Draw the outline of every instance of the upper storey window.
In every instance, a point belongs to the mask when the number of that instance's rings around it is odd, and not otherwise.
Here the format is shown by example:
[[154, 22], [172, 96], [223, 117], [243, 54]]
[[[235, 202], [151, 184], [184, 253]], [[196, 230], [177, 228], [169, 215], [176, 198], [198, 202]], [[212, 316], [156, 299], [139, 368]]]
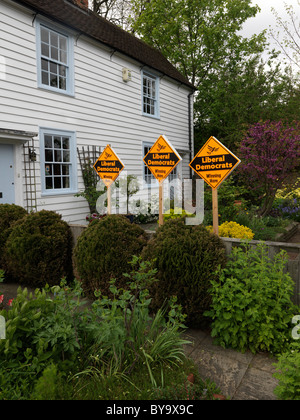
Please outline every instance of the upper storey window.
[[151, 116], [152, 117], [159, 118], [159, 78], [147, 72], [142, 72], [142, 111], [143, 115]]
[[38, 46], [37, 50], [38, 58], [38, 86], [54, 91], [71, 95], [74, 93], [73, 60], [73, 49], [72, 38], [67, 34], [62, 33], [53, 28], [43, 24], [39, 23], [37, 27], [37, 36]]

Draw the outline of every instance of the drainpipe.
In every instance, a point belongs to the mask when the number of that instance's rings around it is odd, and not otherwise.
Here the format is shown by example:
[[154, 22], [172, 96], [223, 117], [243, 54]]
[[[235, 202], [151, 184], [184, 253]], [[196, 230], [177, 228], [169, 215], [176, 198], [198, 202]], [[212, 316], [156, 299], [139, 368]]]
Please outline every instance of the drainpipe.
[[[190, 162], [191, 162], [193, 157], [192, 154], [192, 129], [191, 112], [191, 102], [190, 102], [192, 95], [193, 97], [194, 92], [191, 92], [188, 96], [188, 115], [189, 123], [188, 121], [189, 137], [189, 142], [190, 158]], [[192, 174], [192, 168], [190, 168], [190, 179], [192, 179], [193, 172]]]

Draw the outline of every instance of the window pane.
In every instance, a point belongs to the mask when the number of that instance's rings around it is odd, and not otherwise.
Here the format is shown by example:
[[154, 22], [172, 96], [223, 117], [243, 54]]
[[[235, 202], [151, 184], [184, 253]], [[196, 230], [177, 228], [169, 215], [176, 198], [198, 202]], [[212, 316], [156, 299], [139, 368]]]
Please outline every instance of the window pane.
[[56, 164], [54, 166], [53, 164], [54, 174], [55, 175], [61, 175], [61, 165], [57, 164], [59, 165]]
[[59, 39], [59, 48], [63, 51], [67, 51], [67, 38], [60, 36]]
[[41, 41], [45, 43], [49, 43], [49, 31], [45, 28], [41, 27]]
[[46, 189], [53, 189], [52, 177], [46, 177]]
[[61, 151], [57, 150], [55, 150], [54, 153], [54, 161], [57, 162], [61, 162], [62, 160]]
[[56, 63], [50, 62], [49, 61], [50, 65], [50, 72], [54, 74], [57, 74], [58, 66]]
[[43, 59], [42, 58], [41, 63], [42, 70], [44, 70], [48, 72], [49, 70], [48, 66], [49, 62], [47, 60]]
[[61, 137], [54, 137], [54, 148], [60, 149], [61, 147]]
[[58, 48], [52, 47], [51, 48], [51, 58], [54, 60], [58, 61]]
[[53, 32], [51, 32], [50, 35], [50, 42], [52, 46], [58, 47], [58, 34], [57, 34]]
[[63, 145], [63, 149], [69, 149], [69, 138], [62, 137], [64, 138], [62, 139]]
[[46, 148], [45, 153], [45, 161], [48, 162], [53, 162], [53, 151], [51, 150], [47, 150]]
[[62, 188], [61, 183], [61, 177], [54, 177], [54, 187], [55, 189], [59, 189]]
[[59, 88], [63, 90], [66, 90], [66, 78], [60, 77], [59, 78]]
[[50, 86], [54, 87], [58, 87], [57, 75], [55, 74], [50, 73]]
[[69, 165], [62, 165], [62, 174], [64, 175], [68, 175], [70, 174], [69, 169]]
[[49, 57], [49, 46], [46, 44], [42, 43], [41, 46], [41, 54], [44, 56]]
[[45, 167], [45, 175], [52, 175], [52, 165], [46, 164]]
[[66, 162], [70, 162], [70, 154], [69, 152], [65, 152], [64, 150], [63, 155], [63, 161]]
[[43, 71], [42, 72], [42, 84], [47, 85], [49, 85], [49, 73], [47, 73]]
[[62, 178], [63, 182], [63, 188], [70, 188], [70, 182], [69, 177], [64, 177]]
[[45, 135], [44, 141], [45, 143], [45, 147], [47, 148], [51, 148], [53, 147], [52, 140], [52, 136]]

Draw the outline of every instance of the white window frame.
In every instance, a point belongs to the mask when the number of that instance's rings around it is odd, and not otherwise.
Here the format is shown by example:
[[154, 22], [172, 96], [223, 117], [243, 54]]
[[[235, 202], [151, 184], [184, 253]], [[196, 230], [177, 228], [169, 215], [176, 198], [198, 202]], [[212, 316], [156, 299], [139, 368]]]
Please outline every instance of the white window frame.
[[[36, 24], [37, 64], [37, 79], [38, 87], [44, 89], [54, 92], [67, 95], [74, 96], [74, 41], [72, 35], [67, 31], [59, 27], [47, 22], [45, 22], [42, 20], [38, 20]], [[55, 34], [66, 39], [66, 44], [67, 48], [66, 55], [66, 63], [58, 59], [56, 60], [42, 55], [42, 51], [41, 42], [42, 42], [41, 31], [44, 28], [50, 32]], [[44, 56], [44, 60], [57, 66], [61, 65], [65, 67], [66, 73], [66, 89], [64, 89], [47, 84], [43, 83], [42, 76], [42, 59]]]
[[[160, 118], [160, 114], [159, 91], [159, 77], [151, 72], [146, 70], [142, 70], [141, 75], [141, 93], [142, 111], [142, 115], [153, 118], [159, 119]], [[149, 112], [146, 111], [144, 105], [145, 100], [153, 101], [154, 111], [153, 113]], [[144, 88], [144, 80], [149, 80], [149, 92], [145, 95]], [[150, 83], [154, 83], [154, 87], [155, 91], [153, 95]], [[151, 106], [151, 104], [148, 105]]]
[[[41, 182], [42, 196], [57, 195], [69, 194], [73, 194], [78, 192], [77, 180], [77, 157], [76, 152], [77, 148], [76, 139], [76, 133], [71, 131], [61, 130], [56, 130], [52, 128], [47, 128], [43, 127], [39, 129], [40, 148]], [[46, 189], [46, 182], [47, 170], [46, 166], [51, 166], [51, 163], [48, 163], [45, 159], [45, 136], [50, 136], [65, 137], [69, 137], [69, 146], [70, 158], [67, 164], [65, 165], [69, 167], [69, 188], [58, 188]], [[54, 156], [53, 159], [53, 164], [62, 165], [64, 164], [64, 162], [56, 161]], [[54, 173], [52, 169], [52, 178], [54, 178]], [[58, 177], [62, 178], [63, 174], [61, 173]], [[52, 148], [54, 151], [54, 146]]]

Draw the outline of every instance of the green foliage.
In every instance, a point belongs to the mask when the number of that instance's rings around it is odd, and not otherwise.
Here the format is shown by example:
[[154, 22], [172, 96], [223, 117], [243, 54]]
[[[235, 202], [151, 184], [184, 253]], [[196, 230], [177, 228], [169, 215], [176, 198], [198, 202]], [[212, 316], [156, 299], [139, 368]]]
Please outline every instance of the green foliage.
[[195, 214], [194, 214], [187, 212], [183, 209], [177, 207], [173, 208], [172, 208], [165, 213], [163, 215], [164, 222], [170, 219], [174, 219], [182, 217], [195, 217]]
[[[235, 217], [238, 215], [240, 206], [235, 203], [236, 200], [240, 200], [243, 206], [245, 199], [244, 201], [242, 194], [245, 191], [239, 186], [235, 185], [234, 178], [232, 177], [225, 180], [222, 185], [218, 190], [218, 201], [219, 223], [223, 223], [229, 220], [234, 220], [235, 222]], [[210, 187], [205, 183], [204, 190], [204, 206], [205, 212], [204, 216], [206, 225], [212, 225], [212, 192]]]
[[47, 287], [29, 294], [27, 290], [19, 288], [17, 297], [8, 311], [2, 310], [0, 314], [6, 319], [7, 335], [5, 340], [0, 340], [0, 400], [48, 399], [153, 399], [153, 388], [179, 384], [183, 383], [184, 374], [192, 371], [191, 362], [185, 358], [182, 345], [190, 343], [182, 338], [184, 316], [179, 305], [173, 300], [153, 317], [150, 313], [150, 301], [147, 289], [155, 280], [155, 271], [148, 262], [143, 262], [135, 256], [131, 262], [132, 272], [125, 275], [130, 287], [126, 290], [117, 288], [113, 280], [110, 285], [113, 298], [108, 298], [97, 292], [98, 300], [90, 306], [82, 298], [82, 289], [77, 281], [71, 288], [63, 280], [60, 286]]
[[70, 277], [72, 269], [71, 260], [72, 237], [69, 225], [61, 219], [60, 215], [51, 211], [42, 210], [42, 211], [30, 214], [15, 223], [7, 240], [4, 255], [7, 270], [20, 284], [24, 284], [32, 286], [55, 285], [63, 277]]
[[168, 300], [172, 296], [177, 296], [178, 302], [183, 307], [183, 312], [187, 315], [186, 324], [191, 327], [199, 327], [204, 326], [207, 321], [202, 313], [209, 308], [211, 302], [211, 298], [208, 292], [211, 279], [218, 279], [215, 271], [220, 264], [223, 267], [226, 263], [225, 249], [221, 239], [214, 235], [209, 233], [206, 228], [201, 225], [197, 226], [188, 226], [184, 224], [184, 220], [181, 218], [168, 221], [156, 231], [155, 235], [148, 243], [142, 253], [143, 260], [154, 260], [154, 266], [158, 271], [157, 277], [160, 281], [155, 283], [151, 289], [151, 294], [153, 297], [153, 307], [158, 308], [162, 306], [165, 300]]
[[233, 248], [230, 259], [226, 267], [219, 270], [220, 281], [211, 280], [212, 308], [205, 314], [212, 319], [212, 336], [216, 338], [216, 342], [225, 348], [229, 347], [244, 352], [249, 349], [254, 353], [261, 351], [269, 351], [277, 354], [285, 350], [289, 343], [290, 337], [290, 324], [295, 308], [291, 301], [293, 294], [294, 284], [289, 274], [285, 272], [287, 256], [283, 250], [272, 261], [268, 256], [268, 251], [266, 245], [262, 243], [253, 249], [245, 244], [240, 248]]
[[93, 298], [95, 289], [100, 289], [103, 294], [109, 294], [109, 282], [111, 278], [115, 278], [118, 287], [125, 287], [125, 281], [122, 273], [128, 272], [130, 268], [129, 262], [133, 255], [139, 255], [143, 247], [146, 243], [147, 237], [144, 230], [140, 227], [129, 222], [125, 217], [116, 215], [105, 216], [102, 220], [92, 222], [78, 239], [76, 246], [73, 252], [74, 269], [77, 277], [81, 279], [84, 291], [89, 296]]
[[274, 393], [278, 399], [283, 400], [300, 400], [300, 348], [299, 343], [294, 343], [288, 351], [279, 356], [278, 361], [275, 365], [276, 369], [274, 376], [279, 382], [278, 386], [275, 388]]
[[57, 382], [59, 373], [56, 365], [52, 363], [46, 367], [43, 372], [41, 377], [38, 380], [35, 386], [33, 394], [33, 399], [38, 400], [55, 400], [57, 396]]
[[55, 363], [62, 377], [76, 366], [76, 358], [79, 352], [80, 345], [85, 344], [85, 338], [82, 334], [82, 320], [78, 309], [81, 304], [77, 299], [81, 292], [78, 284], [73, 290], [67, 289], [63, 280], [61, 286], [55, 286], [50, 289], [48, 287], [41, 290], [36, 290], [34, 295], [25, 289], [19, 288], [17, 297], [13, 301], [11, 309], [0, 311], [0, 315], [4, 316], [6, 323], [6, 340], [0, 340], [0, 399], [27, 399], [31, 394], [36, 381], [42, 374], [49, 364]]
[[99, 182], [99, 178], [96, 172], [93, 167], [91, 160], [89, 163], [85, 163], [82, 168], [82, 174], [85, 188], [82, 192], [75, 194], [75, 197], [82, 197], [86, 199], [89, 205], [90, 213], [96, 213], [96, 204], [98, 199], [107, 189], [106, 185], [103, 190], [97, 190], [97, 183]]
[[11, 231], [11, 228], [14, 222], [21, 219], [27, 215], [27, 211], [22, 207], [18, 206], [14, 204], [0, 204], [0, 267], [4, 267], [4, 262], [2, 257], [6, 241]]
[[220, 394], [220, 390], [216, 386], [216, 385], [208, 380], [204, 381], [198, 378], [198, 381], [193, 384], [187, 381], [185, 383], [174, 385], [170, 385], [166, 387], [156, 389], [154, 393], [154, 399], [174, 401], [179, 400], [210, 400], [214, 399], [214, 394]]
[[131, 262], [133, 269], [130, 274], [123, 274], [129, 280], [127, 289], [116, 288], [115, 279], [110, 280], [110, 289], [113, 299], [104, 296], [99, 292], [94, 292], [99, 299], [93, 303], [92, 328], [94, 344], [91, 348], [90, 358], [95, 362], [94, 367], [101, 371], [106, 366], [110, 366], [110, 371], [119, 372], [129, 375], [137, 364], [145, 364], [152, 384], [156, 387], [156, 381], [153, 374], [153, 369], [162, 368], [166, 363], [173, 364], [181, 362], [184, 357], [182, 345], [188, 342], [181, 338], [181, 332], [184, 327], [182, 323], [184, 317], [181, 313], [181, 308], [174, 300], [170, 301], [168, 306], [158, 311], [152, 319], [150, 315], [150, 303], [148, 287], [155, 281], [156, 270], [151, 268], [151, 262], [142, 262], [139, 257], [134, 256]]

